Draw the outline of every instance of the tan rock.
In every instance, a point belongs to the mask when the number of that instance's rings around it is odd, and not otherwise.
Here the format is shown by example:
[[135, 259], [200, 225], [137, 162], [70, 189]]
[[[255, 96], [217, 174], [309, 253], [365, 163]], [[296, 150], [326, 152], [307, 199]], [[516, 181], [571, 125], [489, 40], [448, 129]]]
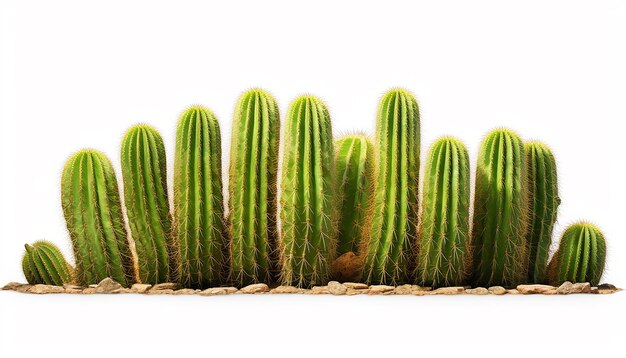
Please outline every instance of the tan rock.
[[71, 284], [69, 284], [65, 283], [67, 284], [63, 284], [63, 288], [67, 290], [69, 289], [76, 290], [80, 290], [84, 289], [84, 287], [79, 285]]
[[361, 279], [363, 270], [363, 262], [362, 258], [358, 256], [353, 252], [348, 252], [338, 257], [332, 264], [331, 267], [332, 277], [336, 280], [340, 282], [353, 281], [358, 281]]
[[30, 286], [29, 284], [25, 284], [16, 282], [11, 282], [3, 286], [2, 290], [8, 290], [17, 291], [19, 287], [20, 288], [24, 286]]
[[564, 281], [557, 289], [557, 293], [560, 294], [570, 294], [573, 286], [572, 282], [568, 281]]
[[82, 293], [83, 289], [83, 288], [66, 287], [65, 289], [64, 287], [64, 293], [73, 294], [78, 294]]
[[174, 294], [175, 291], [172, 289], [159, 289], [157, 290], [151, 289], [147, 291], [146, 294], [153, 295], [169, 295]]
[[174, 295], [192, 295], [196, 293], [196, 290], [188, 288], [183, 288], [185, 289], [180, 289], [173, 292]]
[[557, 290], [556, 289], [553, 289], [545, 291], [541, 294], [546, 295], [554, 295], [558, 294]]
[[384, 285], [370, 285], [369, 287], [368, 294], [382, 294], [386, 292], [392, 291], [396, 288], [394, 286]]
[[31, 287], [28, 291], [29, 293], [38, 294], [61, 293], [65, 292], [64, 288], [60, 286], [47, 285], [43, 284], [36, 284]]
[[86, 287], [88, 288], [83, 289], [82, 294], [95, 294], [96, 292], [96, 288], [94, 287]]
[[465, 293], [467, 294], [480, 295], [485, 295], [489, 294], [489, 290], [487, 288], [481, 287], [476, 287], [478, 288], [465, 289]]
[[521, 293], [516, 289], [509, 289], [508, 288], [507, 293], [513, 295], [517, 295]]
[[219, 287], [215, 287], [213, 288], [209, 288], [202, 291], [198, 293], [199, 295], [204, 296], [224, 295], [228, 294], [228, 291], [223, 288]]
[[436, 295], [456, 295], [465, 293], [465, 288], [462, 286], [455, 286], [451, 287], [442, 287], [435, 290], [431, 292], [431, 294]]
[[610, 294], [614, 293], [618, 291], [618, 289], [604, 289], [598, 288], [598, 293], [601, 294]]
[[541, 294], [547, 291], [553, 290], [557, 289], [553, 286], [540, 284], [529, 284], [527, 285], [519, 285], [517, 286], [517, 290], [522, 294]]
[[299, 293], [303, 293], [307, 290], [300, 288], [299, 288], [292, 286], [279, 286], [269, 291], [271, 292], [270, 293], [280, 294]]
[[261, 283], [257, 283], [259, 284], [254, 284], [243, 287], [240, 291], [241, 293], [250, 294], [260, 293], [264, 293], [269, 291], [269, 288], [267, 284]]
[[131, 286], [131, 290], [136, 293], [144, 293], [150, 289], [151, 289], [152, 285], [148, 284], [147, 284], [136, 283]]
[[165, 290], [167, 289], [176, 290], [179, 288], [179, 284], [177, 283], [173, 283], [169, 282], [167, 283], [162, 283], [156, 284], [149, 290]]
[[104, 278], [96, 287], [95, 293], [103, 294], [120, 293], [123, 288], [123, 286], [117, 282], [110, 278]]
[[368, 294], [369, 290], [367, 289], [358, 289], [348, 288], [345, 294], [350, 296], [355, 295]]
[[363, 283], [347, 282], [343, 282], [343, 285], [350, 289], [359, 290], [368, 289], [369, 286], [367, 284]]
[[330, 293], [334, 295], [343, 295], [347, 292], [347, 287], [340, 283], [336, 281], [330, 281], [327, 286]]
[[328, 288], [328, 286], [313, 286], [309, 292], [311, 294], [330, 294], [330, 292]]
[[504, 287], [500, 286], [491, 286], [493, 287], [489, 287], [488, 290], [491, 294], [498, 295], [503, 295], [507, 293], [507, 291]]
[[399, 295], [403, 295], [410, 294], [412, 290], [416, 287], [416, 285], [404, 284], [405, 285], [396, 286], [391, 292], [394, 294]]
[[587, 293], [591, 293], [591, 287], [590, 283], [586, 282], [587, 283], [576, 283], [574, 284], [568, 281], [566, 281], [557, 288], [557, 292], [560, 294], [568, 294]]

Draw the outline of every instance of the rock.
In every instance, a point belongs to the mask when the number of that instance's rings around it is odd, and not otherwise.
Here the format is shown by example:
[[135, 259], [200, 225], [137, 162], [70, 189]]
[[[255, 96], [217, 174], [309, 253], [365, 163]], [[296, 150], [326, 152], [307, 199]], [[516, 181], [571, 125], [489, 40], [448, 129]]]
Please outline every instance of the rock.
[[599, 292], [598, 287], [591, 287], [590, 293], [593, 294], [598, 294]]
[[522, 294], [541, 294], [547, 291], [554, 290], [556, 290], [554, 286], [538, 284], [529, 284], [527, 285], [519, 285], [517, 286], [517, 290]]
[[542, 294], [547, 295], [556, 295], [558, 293], [556, 289], [550, 289], [552, 290], [547, 290], [542, 292]]
[[156, 284], [149, 290], [167, 290], [165, 289], [177, 290], [179, 287], [178, 283], [158, 283], [160, 284]]
[[618, 291], [620, 290], [616, 288], [614, 289], [607, 289], [598, 287], [598, 293], [601, 294], [610, 294]]
[[148, 284], [144, 284], [136, 283], [131, 286], [131, 290], [136, 293], [144, 293], [149, 290], [152, 286], [153, 285]]
[[564, 281], [557, 289], [557, 293], [560, 294], [570, 294], [572, 289], [573, 285], [570, 281]]
[[405, 285], [396, 286], [393, 291], [392, 289], [393, 294], [399, 295], [403, 295], [410, 294], [413, 289], [416, 285], [404, 284]]
[[598, 285], [598, 289], [601, 290], [617, 290], [616, 286], [607, 283], [603, 283], [603, 284]]
[[91, 288], [95, 288], [99, 285], [97, 284], [91, 284], [87, 287]]
[[197, 292], [193, 289], [187, 288], [183, 288], [185, 289], [180, 289], [173, 292], [174, 295], [192, 295], [196, 293]]
[[358, 289], [348, 288], [345, 294], [350, 296], [355, 295], [368, 294], [369, 290], [367, 289]]
[[446, 295], [454, 295], [461, 294], [465, 293], [465, 288], [462, 286], [456, 286], [452, 287], [442, 287], [435, 290], [430, 293], [430, 294], [437, 295], [441, 295], [439, 294]]
[[63, 284], [63, 288], [66, 290], [70, 289], [75, 290], [81, 290], [81, 292], [84, 288], [84, 287], [77, 285], [73, 284], [69, 284], [65, 283], [67, 284]]
[[328, 290], [328, 286], [313, 286], [309, 292], [311, 294], [330, 294], [330, 291]]
[[269, 291], [271, 292], [270, 293], [280, 294], [297, 293], [302, 293], [306, 292], [306, 290], [301, 288], [299, 288], [292, 286], [279, 286]]
[[243, 287], [240, 291], [240, 292], [248, 294], [263, 293], [268, 292], [269, 288], [267, 284], [261, 283], [257, 283], [259, 284], [253, 284]]
[[520, 294], [520, 292], [516, 289], [508, 289], [507, 292], [508, 294], [515, 295]]
[[153, 295], [169, 295], [174, 294], [175, 291], [172, 289], [159, 289], [157, 290], [151, 289], [147, 291], [146, 294]]
[[94, 287], [86, 287], [88, 288], [83, 289], [82, 294], [95, 294], [96, 292], [96, 288]]
[[384, 285], [372, 285], [369, 287], [368, 294], [382, 294], [391, 291], [392, 291], [396, 288], [394, 286]]
[[358, 281], [361, 279], [363, 270], [363, 260], [353, 252], [347, 252], [337, 258], [333, 262], [331, 266], [332, 277], [336, 280], [340, 282], [353, 281]]
[[347, 287], [340, 283], [336, 281], [330, 281], [327, 286], [330, 293], [334, 295], [344, 295], [347, 291]]
[[28, 291], [29, 293], [38, 294], [61, 293], [65, 292], [64, 288], [60, 286], [47, 285], [43, 284], [36, 284], [31, 287]]
[[368, 289], [369, 287], [367, 284], [363, 283], [347, 282], [343, 282], [343, 285], [350, 289], [359, 290]]
[[225, 295], [229, 293], [225, 288], [219, 287], [215, 287], [213, 288], [209, 288], [202, 291], [198, 293], [199, 295], [204, 296], [223, 295]]
[[78, 294], [82, 293], [83, 289], [82, 287], [78, 286], [71, 285], [68, 287], [64, 287], [64, 293], [73, 294]]
[[95, 293], [104, 293], [108, 294], [113, 293], [120, 293], [123, 288], [123, 286], [117, 282], [110, 278], [105, 278], [99, 283], [98, 284], [95, 289]]
[[498, 295], [503, 295], [507, 293], [507, 291], [504, 287], [500, 286], [491, 286], [493, 287], [489, 287], [488, 290], [491, 294]]
[[591, 293], [591, 287], [590, 283], [578, 283], [572, 284], [571, 282], [567, 281], [557, 288], [557, 292], [560, 294], [566, 294], [587, 293]]
[[9, 290], [16, 291], [20, 288], [24, 286], [30, 286], [29, 284], [25, 284], [16, 282], [11, 282], [3, 286], [2, 290]]
[[123, 288], [118, 292], [124, 294], [137, 293], [131, 289], [132, 288]]
[[465, 293], [467, 294], [480, 295], [485, 295], [489, 294], [489, 290], [487, 288], [481, 287], [476, 287], [478, 288], [469, 289], [465, 289]]

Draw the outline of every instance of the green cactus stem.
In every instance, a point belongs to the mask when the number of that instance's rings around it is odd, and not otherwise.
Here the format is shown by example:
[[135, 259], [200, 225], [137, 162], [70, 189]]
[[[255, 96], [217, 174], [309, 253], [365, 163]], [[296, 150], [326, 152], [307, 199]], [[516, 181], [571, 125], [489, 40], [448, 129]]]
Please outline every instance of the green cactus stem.
[[146, 125], [137, 125], [127, 131], [122, 142], [121, 151], [121, 159], [126, 209], [132, 236], [135, 241], [138, 263], [140, 282], [154, 284], [171, 281], [175, 267], [174, 262], [174, 245], [171, 238], [171, 219], [169, 208], [167, 187], [165, 150], [161, 136], [154, 128]]
[[43, 284], [61, 286], [72, 282], [74, 273], [72, 266], [68, 264], [60, 250], [53, 243], [45, 241], [37, 241], [31, 245], [25, 244], [26, 251], [23, 256], [22, 263], [23, 272], [29, 284]]
[[77, 282], [82, 285], [95, 284], [105, 278], [110, 277], [124, 286], [131, 286], [135, 281], [135, 269], [128, 237], [125, 227], [116, 176], [111, 162], [103, 153], [93, 150], [81, 150], [72, 156], [65, 165], [62, 177], [62, 203], [65, 219], [72, 243], [76, 264]]
[[554, 285], [558, 285], [566, 281], [575, 282], [588, 282], [593, 286], [597, 286], [600, 282], [605, 266], [606, 252], [606, 244], [604, 236], [600, 229], [596, 226], [587, 222], [578, 222], [568, 227], [565, 231], [562, 237], [557, 251], [550, 262], [547, 270], [549, 282]]
[[337, 256], [350, 252], [357, 254], [360, 252], [362, 242], [366, 242], [369, 235], [371, 212], [372, 214], [375, 185], [375, 176], [374, 147], [371, 141], [365, 135], [357, 134], [355, 135], [348, 135], [336, 141], [335, 145], [336, 155], [335, 161], [338, 186], [338, 195], [340, 199]]
[[472, 240], [472, 244], [475, 284], [479, 286], [490, 286], [494, 285], [513, 286], [526, 282], [527, 254], [526, 234], [528, 225], [528, 186], [523, 142], [517, 134], [504, 128], [489, 133], [482, 143], [477, 164], [475, 199]]
[[557, 216], [557, 210], [560, 203], [558, 192], [556, 162], [551, 150], [545, 145], [539, 142], [528, 142], [525, 146], [527, 169], [529, 179], [528, 183], [530, 202], [529, 212], [530, 224], [526, 239], [529, 249], [528, 282], [541, 283], [545, 281], [546, 270], [553, 229]]
[[229, 213], [231, 280], [241, 286], [260, 282], [270, 284], [277, 280], [278, 273], [277, 256], [277, 176], [280, 127], [278, 107], [275, 100], [271, 94], [261, 89], [253, 89], [246, 92], [239, 98], [235, 110], [232, 133], [229, 177]]
[[409, 277], [415, 262], [416, 235], [418, 218], [419, 195], [418, 191], [420, 156], [420, 122], [417, 101], [411, 93], [402, 89], [393, 89], [384, 95], [379, 104], [376, 127], [376, 141], [378, 148], [377, 163], [377, 181], [371, 233], [366, 252], [363, 277], [366, 282], [372, 284], [399, 284], [414, 280]]
[[223, 209], [221, 158], [221, 141], [219, 124], [214, 114], [207, 108], [200, 106], [192, 106], [180, 116], [177, 129], [174, 165], [174, 212], [175, 232], [178, 248], [178, 277], [181, 284], [186, 287], [201, 288], [219, 285], [225, 280], [227, 258], [225, 223]]
[[419, 284], [435, 287], [464, 285], [468, 275], [470, 260], [469, 251], [470, 170], [468, 152], [463, 143], [454, 138], [445, 137], [440, 139], [432, 145], [429, 151], [426, 164], [424, 178], [423, 206], [420, 224], [420, 238], [417, 275]]
[[328, 110], [321, 100], [312, 96], [302, 96], [293, 101], [289, 108], [284, 135], [284, 151], [281, 188], [281, 221], [282, 225], [281, 256], [282, 267], [281, 276], [283, 284], [301, 287], [325, 284], [328, 280], [332, 261], [336, 247], [336, 234], [334, 189], [334, 158], [332, 132]]

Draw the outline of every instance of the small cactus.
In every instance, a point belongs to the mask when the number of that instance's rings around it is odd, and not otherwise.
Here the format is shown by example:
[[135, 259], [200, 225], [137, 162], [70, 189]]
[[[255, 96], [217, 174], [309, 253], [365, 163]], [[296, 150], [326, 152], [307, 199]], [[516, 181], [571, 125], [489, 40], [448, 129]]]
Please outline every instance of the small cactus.
[[558, 285], [566, 281], [575, 282], [588, 282], [593, 286], [597, 286], [600, 282], [605, 266], [606, 250], [606, 242], [603, 234], [597, 226], [587, 222], [578, 222], [568, 227], [565, 231], [561, 239], [558, 250], [553, 257], [547, 269], [549, 282], [554, 285]]
[[528, 183], [530, 202], [529, 212], [530, 224], [526, 239], [529, 249], [528, 282], [539, 283], [544, 283], [553, 229], [557, 216], [557, 211], [560, 201], [558, 194], [557, 174], [555, 158], [547, 146], [538, 142], [530, 142], [525, 145], [525, 149], [529, 180]]
[[82, 285], [96, 284], [105, 278], [110, 277], [124, 286], [131, 286], [135, 281], [135, 267], [124, 222], [117, 181], [111, 162], [103, 153], [93, 150], [81, 150], [72, 156], [65, 165], [62, 177], [62, 204], [68, 230], [71, 238], [76, 264], [77, 282]]
[[371, 230], [366, 252], [363, 277], [368, 284], [399, 284], [412, 281], [409, 276], [415, 261], [416, 236], [418, 217], [419, 195], [418, 191], [420, 150], [420, 122], [417, 101], [411, 93], [402, 89], [393, 89], [384, 95], [379, 104], [376, 127], [376, 142], [378, 147], [377, 164], [377, 181]]
[[358, 254], [361, 248], [361, 243], [368, 241], [364, 238], [369, 237], [370, 220], [372, 212], [375, 186], [374, 169], [374, 147], [371, 141], [364, 135], [348, 135], [336, 141], [335, 145], [336, 155], [336, 172], [338, 183], [338, 191], [337, 195], [340, 199], [337, 256], [350, 252]]
[[283, 284], [301, 287], [326, 284], [330, 274], [330, 268], [336, 247], [334, 193], [334, 160], [332, 132], [328, 110], [321, 100], [312, 96], [302, 96], [293, 101], [289, 108], [284, 135], [284, 151], [281, 186], [281, 221], [282, 225], [281, 256], [282, 269], [281, 276]]
[[72, 267], [68, 264], [60, 250], [52, 243], [45, 241], [37, 241], [31, 245], [25, 244], [25, 251], [22, 261], [23, 272], [29, 284], [43, 284], [60, 286], [72, 282], [74, 271]]
[[226, 235], [223, 208], [220, 129], [216, 117], [209, 109], [199, 106], [193, 106], [186, 110], [180, 117], [177, 128], [174, 167], [174, 233], [177, 241], [178, 259], [178, 279], [184, 287], [200, 288], [219, 285], [224, 280], [226, 272]]
[[495, 285], [514, 286], [526, 282], [527, 256], [526, 234], [528, 225], [528, 186], [523, 142], [517, 134], [504, 128], [489, 133], [481, 144], [477, 167], [472, 241], [474, 279], [477, 286], [491, 286]]
[[231, 278], [236, 284], [243, 286], [254, 283], [271, 283], [276, 281], [277, 271], [277, 176], [280, 127], [278, 107], [275, 100], [271, 94], [261, 89], [254, 89], [244, 93], [239, 99], [236, 106], [233, 121], [230, 161], [229, 199]]
[[171, 237], [171, 219], [169, 208], [167, 187], [165, 150], [161, 136], [154, 128], [146, 125], [137, 125], [127, 131], [122, 142], [121, 151], [121, 159], [126, 209], [132, 236], [136, 246], [140, 280], [144, 283], [154, 284], [171, 281], [175, 267], [174, 262], [174, 247]]
[[446, 286], [458, 286], [464, 284], [468, 274], [470, 261], [469, 254], [469, 220], [470, 198], [470, 169], [468, 152], [463, 143], [454, 138], [445, 137], [440, 139], [432, 145], [429, 151], [426, 164], [424, 178], [424, 189], [422, 201], [423, 206], [420, 224], [420, 238], [417, 275], [419, 284], [435, 287]]

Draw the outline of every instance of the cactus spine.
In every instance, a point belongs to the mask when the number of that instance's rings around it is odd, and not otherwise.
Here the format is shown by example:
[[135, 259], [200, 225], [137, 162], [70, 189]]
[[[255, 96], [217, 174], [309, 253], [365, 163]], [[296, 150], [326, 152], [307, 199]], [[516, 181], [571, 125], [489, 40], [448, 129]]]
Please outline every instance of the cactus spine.
[[73, 268], [67, 262], [58, 248], [54, 244], [44, 241], [37, 241], [31, 245], [25, 244], [26, 253], [25, 251], [22, 261], [22, 266], [24, 274], [29, 284], [43, 284], [61, 286], [64, 284], [72, 282], [73, 274]]
[[221, 168], [221, 142], [219, 125], [215, 116], [209, 109], [199, 106], [193, 106], [184, 112], [180, 117], [177, 129], [174, 168], [174, 209], [175, 231], [179, 253], [178, 279], [186, 287], [200, 288], [219, 285], [223, 281], [226, 270], [226, 234], [223, 213], [222, 177]]
[[135, 282], [135, 268], [124, 222], [116, 177], [111, 163], [105, 155], [95, 150], [82, 150], [73, 155], [66, 163], [62, 177], [62, 204], [67, 226], [72, 242], [76, 262], [77, 280], [79, 284], [85, 285], [97, 283], [105, 278], [110, 277], [124, 286], [129, 286]]
[[420, 238], [418, 262], [418, 283], [435, 287], [446, 286], [456, 286], [464, 284], [469, 270], [469, 219], [470, 197], [470, 175], [469, 156], [464, 144], [455, 138], [445, 137], [440, 139], [431, 146], [427, 159], [424, 177], [423, 207], [420, 224]]
[[348, 135], [335, 142], [336, 154], [336, 172], [338, 183], [338, 194], [340, 204], [337, 255], [341, 255], [348, 252], [359, 253], [361, 248], [361, 242], [367, 242], [365, 238], [369, 237], [369, 221], [372, 213], [375, 184], [374, 169], [374, 147], [371, 141], [364, 135]]
[[241, 286], [261, 282], [270, 284], [276, 280], [277, 272], [277, 179], [279, 134], [280, 128], [278, 107], [275, 100], [271, 94], [261, 89], [253, 89], [243, 94], [238, 100], [233, 120], [230, 161], [229, 200], [229, 216], [231, 271], [232, 280]]
[[281, 256], [282, 267], [281, 275], [284, 285], [308, 286], [325, 284], [329, 277], [331, 263], [336, 244], [335, 213], [333, 197], [334, 191], [334, 158], [332, 132], [328, 110], [321, 100], [312, 96], [302, 96], [293, 101], [289, 108], [284, 137], [284, 152], [281, 187], [281, 221], [282, 225]]
[[125, 200], [130, 229], [136, 246], [140, 280], [144, 283], [155, 284], [169, 281], [175, 267], [173, 261], [174, 256], [173, 245], [170, 234], [171, 226], [167, 188], [165, 151], [161, 135], [153, 128], [146, 125], [138, 125], [129, 129], [123, 139], [121, 149], [121, 158]]
[[377, 183], [371, 233], [364, 264], [364, 277], [366, 282], [374, 284], [398, 284], [409, 281], [408, 275], [415, 260], [414, 253], [416, 238], [419, 199], [418, 195], [420, 144], [420, 122], [417, 102], [412, 94], [402, 89], [393, 89], [383, 96], [378, 107], [376, 130], [376, 140], [378, 147]]
[[492, 132], [483, 140], [479, 153], [477, 168], [472, 244], [475, 283], [480, 286], [490, 286], [494, 285], [513, 286], [522, 283], [526, 280], [527, 256], [526, 234], [528, 225], [528, 186], [523, 142], [517, 134], [504, 128]]
[[557, 251], [551, 261], [547, 270], [550, 283], [556, 285], [560, 284], [566, 281], [575, 282], [588, 282], [593, 286], [597, 286], [599, 283], [604, 270], [606, 254], [606, 244], [604, 236], [598, 227], [590, 223], [584, 222], [580, 222], [572, 225], [567, 228], [562, 237]]
[[529, 249], [528, 282], [540, 283], [544, 282], [553, 227], [557, 217], [557, 210], [560, 203], [558, 192], [556, 162], [552, 153], [546, 145], [538, 142], [530, 142], [525, 145], [525, 149], [529, 180], [528, 183], [530, 202], [529, 212], [530, 224], [526, 239]]

